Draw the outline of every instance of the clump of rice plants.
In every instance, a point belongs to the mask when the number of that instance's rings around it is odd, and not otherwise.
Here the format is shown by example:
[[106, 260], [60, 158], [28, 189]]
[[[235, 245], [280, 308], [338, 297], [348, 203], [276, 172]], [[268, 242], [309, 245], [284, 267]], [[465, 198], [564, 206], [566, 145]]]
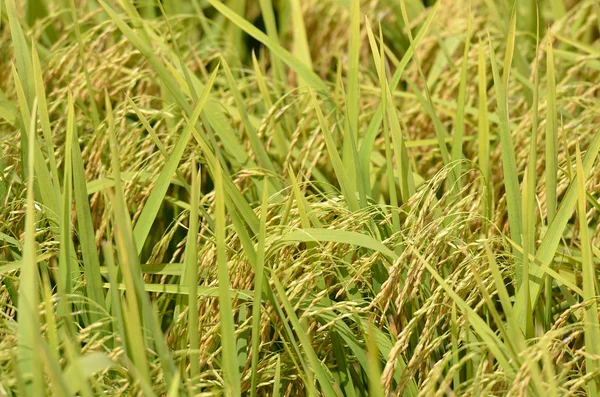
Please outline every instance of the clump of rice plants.
[[78, 395], [235, 396], [600, 395], [600, 329], [598, 312], [600, 249], [600, 62], [600, 8], [596, 1], [386, 0], [225, 0], [7, 0], [0, 2], [0, 250], [0, 330], [0, 396]]

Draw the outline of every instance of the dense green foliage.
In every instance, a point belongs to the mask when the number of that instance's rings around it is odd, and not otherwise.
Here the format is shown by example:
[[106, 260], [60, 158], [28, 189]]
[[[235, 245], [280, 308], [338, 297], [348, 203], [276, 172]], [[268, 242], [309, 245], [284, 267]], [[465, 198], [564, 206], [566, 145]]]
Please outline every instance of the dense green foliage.
[[388, 395], [600, 395], [600, 332], [598, 312], [600, 249], [600, 4], [596, 1], [539, 0], [531, 1], [451, 0], [308, 0], [0, 0], [0, 275], [0, 396], [187, 395], [383, 396]]

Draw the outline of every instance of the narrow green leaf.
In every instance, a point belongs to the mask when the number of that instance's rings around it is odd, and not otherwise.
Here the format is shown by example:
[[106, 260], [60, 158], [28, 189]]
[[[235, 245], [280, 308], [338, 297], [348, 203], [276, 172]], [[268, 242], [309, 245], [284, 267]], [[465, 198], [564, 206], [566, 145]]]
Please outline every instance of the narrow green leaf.
[[193, 90], [193, 81], [192, 83], [190, 72], [184, 63], [177, 39], [177, 37], [174, 33], [171, 24], [161, 1], [157, 3], [163, 16], [169, 32], [172, 41], [174, 45], [172, 46], [176, 57], [178, 61], [185, 79], [187, 85], [190, 89], [193, 101], [197, 102], [198, 98], [196, 94], [195, 90]]
[[[40, 349], [36, 353], [41, 361], [40, 366], [43, 364], [46, 369], [51, 385], [52, 395], [59, 397], [63, 396], [65, 397], [73, 395], [68, 388], [67, 381], [62, 372], [60, 363], [54, 356], [46, 344], [39, 338]], [[41, 396], [46, 394], [38, 394]]]
[[306, 83], [315, 88], [322, 91], [327, 91], [327, 86], [312, 70], [286, 50], [271, 38], [262, 32], [257, 28], [234, 12], [218, 0], [207, 0], [211, 5], [240, 28], [270, 49], [276, 55], [302, 78]]
[[276, 367], [275, 372], [273, 391], [273, 396], [279, 396], [280, 394], [281, 382], [281, 356], [277, 355]]
[[223, 370], [225, 383], [225, 394], [228, 396], [239, 396], [241, 392], [240, 389], [240, 376], [238, 368], [237, 355], [235, 348], [236, 344], [233, 313], [230, 297], [230, 289], [229, 272], [227, 260], [225, 234], [226, 221], [225, 206], [225, 195], [221, 176], [222, 172], [220, 167], [217, 163], [215, 175], [216, 213], [215, 211], [216, 231], [217, 257], [219, 289], [219, 309], [220, 315]]
[[359, 101], [360, 96], [359, 79], [360, 49], [361, 38], [360, 25], [360, 0], [353, 0], [351, 9], [349, 41], [348, 46], [348, 90], [346, 104], [346, 112], [351, 133], [355, 142], [358, 142]]
[[[291, 324], [301, 344], [302, 349], [307, 357], [310, 364], [310, 368], [314, 373], [321, 387], [322, 392], [327, 397], [338, 396], [332, 386], [332, 381], [325, 368], [323, 363], [319, 360], [304, 329], [301, 324], [291, 303], [286, 295], [285, 290], [276, 275], [272, 272], [271, 279], [275, 287], [280, 300], [287, 314], [287, 319]], [[306, 384], [307, 388], [311, 391], [313, 395], [317, 394], [313, 384]]]
[[[227, 202], [229, 211], [233, 214], [237, 208], [242, 217], [253, 233], [258, 233], [259, 225], [260, 222], [248, 203], [241, 193], [233, 183], [230, 177], [222, 171], [221, 173], [223, 180], [224, 188], [228, 196]], [[192, 124], [184, 114], [186, 122], [199, 145], [207, 161], [209, 169], [213, 178], [216, 177], [216, 167], [220, 166], [220, 162], [207, 142], [204, 137], [200, 134], [195, 125]]]
[[509, 25], [509, 30], [507, 35], [506, 50], [505, 54], [503, 71], [502, 82], [503, 91], [507, 96], [508, 90], [510, 75], [511, 68], [514, 55], [516, 34], [517, 26], [517, 2], [514, 2]]
[[[380, 103], [370, 122], [360, 147], [359, 156], [359, 161], [361, 165], [364, 186], [369, 186], [370, 166], [371, 156], [373, 151], [372, 149], [383, 117], [385, 108]], [[394, 73], [390, 82], [390, 91], [395, 92], [404, 71], [406, 67], [412, 58], [415, 50], [429, 29], [438, 9], [440, 2], [436, 2], [432, 8], [428, 16], [419, 32], [402, 58]], [[376, 58], [375, 64], [377, 68], [380, 63]], [[365, 16], [365, 21], [368, 26], [368, 18]], [[375, 51], [372, 56], [379, 56]]]
[[[510, 130], [508, 112], [507, 94], [499, 77], [495, 54], [492, 47], [491, 40], [488, 35], [489, 47], [498, 110], [500, 117], [500, 129], [502, 160], [506, 193], [511, 239], [518, 244], [521, 244], [522, 233], [521, 229], [522, 219], [522, 208], [515, 154]], [[522, 266], [517, 262], [517, 287], [520, 288], [523, 279]], [[504, 66], [509, 68], [510, 64]]]
[[524, 346], [524, 338], [513, 339], [511, 338], [515, 333], [509, 336], [507, 329], [505, 328], [503, 320], [495, 306], [495, 303], [492, 299], [485, 285], [484, 285], [480, 275], [476, 267], [470, 262], [470, 269], [482, 295], [484, 301], [494, 322], [495, 322], [501, 336], [504, 341], [505, 345], [512, 355], [513, 357], [518, 358], [519, 354]]
[[[107, 115], [107, 126], [110, 143], [112, 168], [115, 185], [114, 193], [109, 190], [109, 201], [112, 205], [113, 219], [121, 272], [126, 286], [126, 298], [122, 305], [122, 334], [132, 360], [132, 365], [129, 369], [137, 373], [141, 385], [147, 394], [153, 395], [152, 390], [148, 385], [153, 384], [150, 377], [146, 352], [146, 342], [153, 340], [155, 349], [160, 361], [166, 385], [170, 386], [175, 367], [168, 349], [159, 323], [149, 298], [145, 291], [138, 255], [136, 251], [135, 239], [121, 184], [119, 157], [114, 128], [114, 119], [110, 99], [105, 90], [105, 107]], [[111, 284], [117, 281], [114, 273], [111, 277]], [[120, 301], [115, 296], [113, 302]]]
[[199, 322], [197, 306], [198, 304], [198, 248], [197, 244], [199, 219], [198, 218], [199, 199], [200, 189], [200, 174], [197, 170], [195, 158], [192, 162], [192, 183], [189, 222], [185, 254], [183, 276], [181, 279], [181, 284], [187, 286], [189, 294], [188, 299], [183, 302], [188, 305], [188, 334], [190, 354], [189, 358], [190, 362], [190, 377], [195, 378], [199, 373], [199, 359], [198, 355], [199, 347]]
[[518, 349], [522, 349], [525, 345], [524, 335], [519, 324], [512, 305], [508, 291], [505, 284], [504, 278], [493, 254], [489, 246], [485, 244], [487, 258], [490, 269], [498, 295], [502, 309], [507, 319], [507, 324], [508, 332], [511, 336], [511, 340], [514, 342]]
[[[393, 172], [393, 166], [386, 166], [390, 195], [390, 205], [398, 207], [398, 202], [395, 191], [396, 179], [398, 177], [402, 202], [407, 202], [410, 197], [415, 193], [415, 185], [413, 173], [411, 169], [405, 141], [403, 137], [399, 119], [397, 114], [397, 110], [388, 84], [384, 64], [385, 66], [384, 46], [381, 26], [380, 29], [380, 48], [378, 53], [377, 48], [377, 44], [370, 25], [367, 19], [366, 23], [367, 33], [371, 47], [372, 53], [376, 62], [376, 66], [380, 81], [382, 98], [381, 103], [383, 111], [384, 137], [386, 141], [386, 152], [387, 164], [394, 164], [391, 157], [392, 153], [388, 151], [389, 143], [389, 136], [392, 136], [393, 150], [397, 172], [395, 176]], [[395, 224], [394, 230], [399, 230], [399, 222], [396, 218], [393, 223]], [[395, 219], [397, 215], [392, 214]]]
[[112, 330], [114, 334], [119, 336], [120, 340], [120, 344], [125, 352], [129, 357], [131, 356], [129, 342], [125, 332], [125, 323], [123, 317], [123, 301], [119, 292], [118, 284], [119, 278], [117, 266], [115, 262], [113, 244], [108, 241], [104, 241], [101, 246], [105, 265], [108, 271], [110, 294], [110, 299], [106, 300], [111, 304], [106, 306], [111, 309], [111, 314], [114, 320]]
[[[30, 55], [29, 44], [19, 22], [15, 6], [14, 0], [8, 0], [5, 2], [14, 51], [18, 73], [23, 84], [25, 97], [28, 107], [32, 106], [35, 94], [35, 86], [32, 61]], [[29, 119], [23, 121], [29, 124]]]
[[[359, 195], [361, 208], [366, 206], [366, 199], [369, 187], [362, 175], [362, 168], [359, 166], [358, 145], [359, 81], [358, 70], [360, 51], [360, 5], [358, 1], [355, 1], [351, 8], [350, 32], [348, 54], [348, 92], [345, 98], [345, 117], [343, 121], [343, 127], [347, 132], [343, 134], [342, 160], [346, 169], [354, 171], [348, 173], [348, 177], [353, 189], [357, 191]], [[338, 79], [340, 90], [343, 91], [342, 74], [341, 62], [338, 72]]]
[[[533, 330], [532, 309], [529, 305], [529, 276], [530, 272], [529, 263], [529, 255], [535, 253], [536, 208], [537, 202], [536, 192], [537, 182], [537, 151], [539, 87], [539, 64], [537, 55], [534, 67], [534, 87], [532, 109], [532, 129], [527, 168], [525, 174], [523, 181], [522, 193], [523, 233], [523, 277], [521, 288], [524, 288], [522, 304], [525, 306], [528, 313], [520, 327], [524, 330], [527, 337], [531, 337]], [[539, 47], [539, 33], [536, 33], [536, 54], [538, 53]], [[537, 18], [537, 26], [536, 31], [539, 32], [539, 18]]]
[[[267, 111], [273, 107], [273, 103], [262, 70], [253, 51], [252, 56], [255, 78], [262, 96]], [[274, 141], [280, 158], [286, 158], [288, 150], [288, 145], [281, 125], [278, 122], [275, 126]]]
[[[572, 182], [564, 195], [553, 222], [549, 226], [538, 248], [535, 259], [539, 266], [530, 273], [530, 291], [531, 307], [535, 307], [541, 291], [541, 287], [545, 284], [541, 280], [549, 269], [549, 266], [557, 253], [556, 251], [564, 232], [566, 226], [573, 213], [577, 200], [577, 188], [576, 183]], [[582, 166], [583, 172], [583, 178], [587, 178], [596, 160], [600, 147], [600, 133], [597, 133], [590, 143], [584, 158]], [[522, 291], [518, 291], [515, 309], [520, 322], [526, 314], [526, 310], [522, 303]]]
[[251, 364], [251, 394], [253, 397], [257, 395], [258, 375], [258, 366], [260, 339], [260, 323], [262, 299], [264, 272], [265, 246], [268, 200], [267, 180], [265, 178], [263, 185], [263, 192], [261, 208], [261, 220], [258, 238], [257, 255], [254, 271], [254, 296], [252, 310], [252, 329]]
[[45, 313], [44, 318], [46, 327], [45, 334], [45, 338], [53, 358], [56, 362], [60, 362], [60, 355], [58, 331], [56, 315], [53, 303], [52, 288], [50, 281], [48, 272], [44, 271], [42, 274], [42, 297]]
[[310, 228], [297, 230], [284, 234], [281, 238], [281, 242], [333, 242], [354, 245], [370, 249], [380, 253], [386, 256], [393, 261], [399, 257], [393, 251], [383, 245], [382, 243], [370, 236], [355, 232], [340, 230]]
[[[183, 93], [173, 76], [163, 64], [161, 60], [149, 44], [149, 39], [145, 40], [139, 37], [125, 22], [119, 14], [118, 14], [102, 0], [98, 0], [100, 4], [122, 33], [148, 60], [151, 65], [158, 74], [161, 81], [166, 86], [178, 105], [187, 113], [191, 113], [191, 107], [187, 102]], [[141, 32], [145, 32], [142, 28]]]
[[73, 284], [78, 278], [77, 262], [73, 263], [73, 259], [70, 254], [71, 250], [73, 249], [71, 237], [72, 197], [72, 146], [75, 127], [75, 113], [72, 95], [69, 91], [67, 106], [67, 125], [65, 151], [65, 162], [63, 180], [62, 215], [60, 222], [61, 227], [60, 244], [60, 253], [58, 273], [59, 277], [58, 282], [58, 288], [60, 293], [66, 295], [70, 295], [73, 289]]
[[55, 186], [60, 186], [57, 168], [51, 129], [50, 124], [45, 90], [39, 57], [35, 46], [32, 46], [32, 71], [34, 78], [36, 96], [38, 99], [38, 106], [40, 122], [44, 138], [53, 184]]
[[269, 156], [254, 127], [250, 122], [247, 110], [242, 97], [237, 87], [239, 83], [234, 77], [225, 59], [221, 56], [221, 61], [229, 86], [230, 90], [233, 95], [236, 105], [238, 108], [244, 129], [253, 150], [259, 162], [259, 165], [265, 169], [275, 174], [276, 170]]
[[105, 92], [105, 105], [107, 116], [107, 128], [110, 141], [111, 161], [112, 169], [115, 185], [114, 193], [109, 191], [109, 195], [113, 212], [113, 222], [115, 226], [115, 237], [119, 259], [121, 264], [120, 268], [126, 287], [126, 298], [121, 304], [123, 312], [124, 336], [131, 355], [132, 364], [140, 377], [148, 381], [150, 377], [146, 352], [145, 339], [143, 335], [142, 325], [143, 321], [143, 313], [140, 309], [144, 296], [136, 292], [136, 278], [139, 274], [137, 267], [139, 259], [135, 250], [135, 245], [131, 228], [131, 221], [126, 209], [126, 204], [121, 184], [119, 156], [114, 127], [114, 119], [110, 99], [107, 92]]
[[[453, 302], [452, 307], [450, 326], [451, 339], [452, 353], [452, 365], [455, 366], [460, 365], [460, 360], [459, 341], [459, 334], [457, 318], [457, 313], [456, 304]], [[453, 376], [453, 386], [456, 390], [460, 386], [461, 380], [461, 375], [458, 370]]]
[[[426, 110], [433, 123], [435, 133], [438, 145], [444, 166], [449, 166], [451, 159], [447, 146], [447, 142], [449, 142], [449, 134], [446, 128], [441, 122], [434, 106], [433, 100], [431, 96], [429, 88], [425, 85], [424, 89], [425, 95], [424, 97], [420, 89], [415, 82], [407, 78], [406, 81], [408, 86], [422, 105]], [[448, 185], [453, 186], [455, 181], [458, 179], [457, 169], [453, 167], [453, 171], [449, 175]], [[422, 73], [422, 78], [424, 78], [424, 73]]]
[[[38, 305], [39, 301], [38, 280], [39, 275], [36, 257], [36, 244], [35, 235], [36, 221], [34, 195], [34, 164], [35, 160], [34, 139], [29, 139], [29, 150], [27, 184], [27, 197], [25, 213], [25, 236], [23, 258], [23, 262], [19, 279], [18, 320], [17, 329], [17, 370], [25, 380], [25, 390], [28, 395], [43, 395], [44, 386], [42, 374], [42, 368], [36, 357], [39, 347], [40, 339], [39, 335], [40, 323]], [[37, 107], [37, 99], [33, 103], [32, 115], [30, 119], [30, 131], [36, 131]]]
[[[487, 84], [488, 84], [484, 49], [484, 45], [481, 38], [479, 42], [478, 61], [478, 92], [479, 96], [478, 131], [477, 137], [478, 143], [478, 164], [484, 180], [484, 190], [483, 194], [487, 195], [488, 200], [484, 200], [482, 211], [483, 217], [491, 218], [492, 210], [492, 192], [489, 187], [491, 186], [490, 149], [490, 139], [488, 113], [488, 109]], [[487, 225], [484, 225], [484, 230], [487, 231]]]
[[91, 113], [93, 124], [97, 127], [100, 123], [100, 118], [98, 108], [95, 99], [95, 95], [89, 71], [87, 66], [87, 62], [84, 55], [86, 53], [81, 35], [81, 30], [74, 0], [70, 0], [69, 4], [75, 30], [75, 34], [78, 45], [79, 57], [84, 76], [85, 76], [86, 87], [88, 95], [88, 100], [91, 106]]
[[467, 317], [477, 335], [480, 337], [506, 373], [510, 376], [515, 376], [519, 367], [519, 363], [509, 359], [507, 354], [506, 347], [501, 341], [495, 333], [487, 324], [460, 296], [455, 293], [452, 289], [440, 275], [414, 247], [408, 246], [407, 248], [413, 251], [427, 270]]
[[[145, 292], [150, 293], [170, 294], [177, 295], [189, 296], [190, 292], [188, 286], [184, 286], [179, 284], [166, 284], [144, 283], [142, 287]], [[230, 289], [230, 296], [235, 297], [235, 299], [243, 301], [249, 301], [253, 299], [253, 292], [248, 290]], [[218, 297], [218, 287], [203, 287], [197, 286], [197, 297]], [[104, 283], [102, 288], [118, 291], [127, 291], [127, 287], [126, 284], [122, 283], [115, 284], [114, 286], [110, 283]]]
[[356, 192], [352, 187], [351, 183], [332, 137], [330, 133], [329, 128], [321, 110], [321, 109], [314, 92], [309, 86], [309, 91], [313, 106], [316, 112], [320, 127], [321, 130], [324, 135], [328, 153], [329, 153], [334, 170], [344, 197], [351, 211], [355, 211], [359, 209], [359, 204], [357, 198]]
[[[402, 165], [401, 158], [397, 157], [395, 163], [392, 156], [392, 152], [390, 139], [391, 131], [388, 114], [395, 111], [394, 106], [388, 106], [388, 90], [387, 79], [385, 76], [385, 55], [383, 42], [380, 43], [379, 53], [377, 56], [377, 45], [371, 28], [367, 20], [367, 32], [374, 58], [379, 60], [377, 69], [381, 90], [381, 102], [384, 114], [383, 119], [383, 130], [385, 149], [385, 157], [386, 163], [385, 167], [389, 194], [389, 202], [391, 209], [393, 231], [396, 232], [400, 231], [400, 220], [398, 211], [395, 210], [399, 205], [396, 188], [396, 177], [394, 174], [394, 163], [400, 169]], [[401, 188], [402, 201], [408, 198], [408, 192]], [[401, 168], [397, 174], [401, 185], [404, 178]], [[396, 153], [399, 157], [403, 153]], [[383, 37], [380, 32], [380, 39]]]
[[321, 228], [321, 224], [316, 215], [310, 211], [310, 207], [308, 202], [304, 194], [300, 191], [300, 187], [291, 165], [288, 169], [288, 174], [291, 181], [291, 185], [296, 202], [301, 222], [303, 228], [310, 228], [311, 225], [317, 228]]
[[[596, 291], [597, 273], [595, 266], [592, 259], [591, 244], [588, 227], [587, 214], [587, 203], [585, 191], [585, 174], [581, 158], [581, 154], [578, 141], [576, 147], [577, 199], [577, 210], [581, 243], [583, 279], [583, 297], [585, 301], [589, 303], [584, 313], [584, 337], [586, 353], [586, 373], [591, 374], [600, 369], [600, 361], [598, 358], [600, 351], [600, 326], [598, 318], [598, 312], [597, 301], [598, 291]], [[600, 384], [595, 377], [587, 383], [587, 389], [590, 396], [597, 396], [600, 390]]]
[[[142, 251], [145, 242], [164, 199], [166, 193], [188, 143], [189, 138], [192, 132], [191, 127], [185, 127], [172, 152], [158, 177], [141, 213], [137, 221], [134, 231], [135, 244], [138, 254]], [[217, 67], [212, 74], [199, 99], [192, 116], [192, 125], [195, 125], [202, 111], [214, 82], [218, 71]]]
[[[332, 324], [336, 332], [343, 340], [354, 355], [367, 375], [369, 371], [369, 365], [367, 351], [364, 345], [363, 341], [359, 340], [357, 334], [339, 317], [339, 313], [330, 310], [321, 304], [315, 304], [319, 309], [319, 317], [321, 321], [326, 324]], [[375, 327], [373, 331], [376, 344], [378, 349], [383, 357], [388, 357], [394, 347], [387, 334]], [[396, 370], [394, 374], [394, 379], [398, 382], [402, 377], [402, 373], [406, 367], [406, 364], [401, 356], [398, 356]], [[412, 376], [408, 381], [407, 390], [404, 395], [413, 397], [417, 395], [417, 384]], [[360, 319], [358, 322], [361, 329], [367, 329], [370, 323], [368, 319]], [[304, 306], [301, 302], [301, 308], [306, 309], [309, 305]]]
[[[125, 36], [144, 56], [156, 72], [169, 93], [188, 118], [192, 118], [193, 109], [187, 101], [185, 96], [194, 97], [193, 91], [201, 92], [205, 89], [197, 76], [186, 69], [185, 76], [181, 76], [181, 72], [168, 62], [161, 60], [156, 54], [152, 47], [151, 43], [157, 45], [167, 54], [176, 61], [178, 60], [172, 49], [163, 42], [162, 38], [154, 33], [149, 29], [138, 29], [142, 37], [135, 33], [115, 11], [102, 0], [98, 0], [110, 17]], [[232, 131], [226, 124], [226, 117], [220, 108], [219, 104], [210, 98], [205, 105], [207, 112], [204, 112], [206, 118], [212, 127], [218, 131], [227, 150], [235, 157], [239, 164], [247, 166], [254, 166], [253, 162], [249, 158], [242, 145]], [[142, 23], [134, 8], [129, 1], [124, 1], [125, 5], [130, 5], [126, 8], [133, 16], [134, 20]], [[185, 77], [189, 77], [194, 87], [189, 87]]]
[[[32, 153], [35, 159], [34, 163], [36, 176], [35, 183], [37, 183], [42, 203], [46, 209], [46, 216], [49, 218], [52, 230], [55, 235], [60, 235], [59, 220], [59, 215], [61, 210], [59, 204], [60, 190], [60, 186], [53, 185], [51, 176], [46, 165], [37, 137], [36, 131], [29, 130], [31, 117], [30, 108], [27, 103], [20, 77], [13, 65], [12, 72], [19, 103], [26, 140], [33, 139], [34, 149]], [[27, 148], [21, 148], [23, 152], [29, 153]]]
[[180, 379], [180, 375], [177, 371], [174, 376], [171, 385], [168, 390], [166, 397], [179, 397]]
[[379, 352], [375, 341], [374, 330], [373, 332], [374, 326], [370, 321], [367, 331], [367, 343], [368, 355], [369, 369], [368, 373], [369, 383], [369, 396], [382, 397], [385, 395], [381, 382], [381, 373]]
[[[306, 28], [304, 22], [302, 8], [300, 0], [290, 0], [292, 24], [293, 40], [293, 55], [304, 65], [310, 70], [312, 70], [312, 61], [307, 37]], [[301, 77], [300, 85], [307, 84]]]
[[[391, 94], [389, 90], [389, 86], [386, 83], [385, 88], [387, 92], [387, 99], [386, 103], [388, 120], [388, 126], [390, 135], [391, 135], [396, 166], [398, 169], [398, 177], [400, 184], [400, 190], [402, 197], [402, 202], [405, 203], [413, 196], [416, 191], [414, 174], [411, 168], [408, 153], [396, 107], [393, 102]], [[397, 180], [395, 176], [394, 181]]]
[[551, 224], [556, 213], [557, 203], [558, 153], [557, 114], [556, 89], [554, 58], [551, 33], [549, 32], [547, 38], [547, 82], [548, 86], [547, 91], [547, 101], [545, 147], [545, 165], [547, 224]]
[[[271, 40], [272, 42], [280, 45], [276, 18], [274, 12], [274, 8], [272, 0], [259, 0], [262, 18], [265, 24], [267, 35]], [[277, 85], [281, 85], [286, 91], [288, 87], [288, 83], [283, 61], [278, 57], [274, 51], [270, 51], [270, 62], [272, 66], [273, 74], [276, 82], [279, 83], [273, 86], [273, 92], [277, 97], [281, 97], [281, 92]]]
[[[426, 83], [427, 80], [423, 71], [418, 55], [415, 54], [414, 59], [420, 78], [425, 82], [424, 86], [425, 98], [421, 95], [420, 90], [415, 83], [408, 79], [407, 80], [408, 85], [426, 109], [433, 122], [435, 132], [438, 140], [438, 144], [444, 165], [448, 166], [450, 162], [450, 156], [445, 141], [449, 136], [448, 132], [440, 120], [436, 112], [429, 87]], [[401, 0], [400, 3], [401, 13], [405, 26], [411, 26], [406, 8], [405, 0]], [[452, 171], [448, 178], [448, 186], [453, 186], [455, 182], [460, 178], [455, 167]], [[414, 40], [410, 27], [407, 31], [410, 44], [411, 42], [411, 47], [414, 47]]]
[[[469, 3], [468, 23], [465, 41], [465, 46], [463, 56], [460, 78], [459, 91], [457, 102], [457, 111], [455, 121], [455, 127], [453, 137], [451, 156], [452, 161], [456, 162], [462, 160], [463, 156], [462, 148], [464, 140], [465, 120], [465, 103], [467, 80], [468, 64], [468, 60], [472, 30], [472, 23], [471, 4]], [[454, 165], [456, 172], [459, 176], [462, 174], [462, 165], [458, 163]]]
[[[139, 119], [166, 161], [169, 159], [169, 154], [159, 138], [156, 132], [142, 112], [132, 99], [126, 96], [128, 103], [133, 109]], [[178, 182], [191, 193], [191, 187], [179, 169], [176, 169], [177, 181], [172, 181], [173, 185]], [[199, 209], [204, 220], [208, 223], [210, 230], [214, 230], [214, 220], [210, 214], [202, 206]], [[140, 173], [135, 173], [135, 177], [141, 177]], [[123, 178], [127, 173], [121, 173]]]

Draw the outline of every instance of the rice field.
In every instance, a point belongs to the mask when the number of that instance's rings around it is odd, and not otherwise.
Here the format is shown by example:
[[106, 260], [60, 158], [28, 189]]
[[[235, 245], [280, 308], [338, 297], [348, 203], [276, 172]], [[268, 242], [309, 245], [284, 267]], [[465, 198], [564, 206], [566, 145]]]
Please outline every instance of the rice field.
[[600, 3], [595, 0], [495, 1], [489, 0], [0, 0], [0, 396], [451, 396], [600, 396], [600, 323], [598, 315], [600, 248]]

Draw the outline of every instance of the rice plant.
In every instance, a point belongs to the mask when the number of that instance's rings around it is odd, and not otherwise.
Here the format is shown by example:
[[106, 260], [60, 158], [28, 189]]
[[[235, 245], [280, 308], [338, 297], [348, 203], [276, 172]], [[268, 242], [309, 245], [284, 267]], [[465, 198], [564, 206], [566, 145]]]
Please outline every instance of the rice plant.
[[0, 295], [0, 395], [264, 396], [600, 395], [600, 320], [598, 315], [600, 248], [600, 6], [596, 0], [497, 1], [493, 0], [189, 0], [0, 0]]

